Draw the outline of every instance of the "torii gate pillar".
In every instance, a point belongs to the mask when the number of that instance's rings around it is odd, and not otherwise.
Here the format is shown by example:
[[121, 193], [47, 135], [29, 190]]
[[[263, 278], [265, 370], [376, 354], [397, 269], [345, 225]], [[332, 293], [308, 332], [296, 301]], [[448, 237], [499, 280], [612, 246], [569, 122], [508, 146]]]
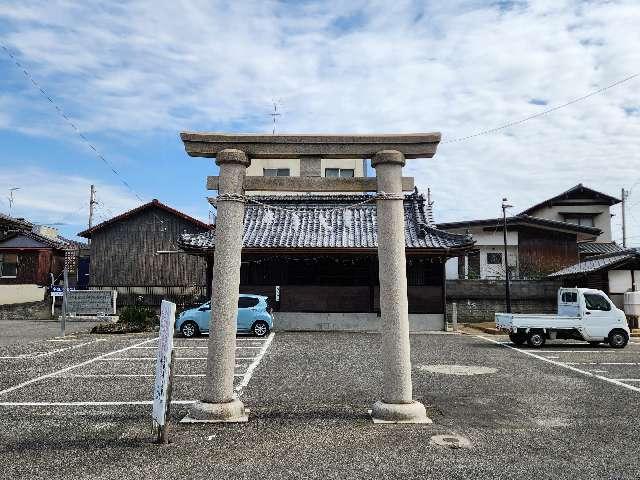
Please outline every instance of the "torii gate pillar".
[[254, 179], [250, 190], [321, 191], [370, 191], [373, 180], [377, 189], [378, 247], [382, 333], [383, 384], [382, 399], [374, 404], [371, 414], [375, 423], [430, 423], [423, 405], [412, 398], [404, 224], [403, 189], [414, 181], [401, 176], [405, 158], [429, 158], [434, 155], [440, 139], [440, 133], [391, 135], [230, 135], [210, 133], [182, 133], [181, 137], [190, 156], [215, 157], [220, 169], [220, 177], [208, 179], [208, 187], [219, 190], [212, 296], [212, 315], [207, 362], [207, 372], [202, 399], [191, 409], [191, 420], [211, 422], [235, 422], [248, 421], [244, 405], [234, 394], [233, 379], [235, 361], [237, 301], [239, 289], [244, 206], [245, 171], [252, 158], [371, 158], [377, 179], [326, 179], [314, 177]]

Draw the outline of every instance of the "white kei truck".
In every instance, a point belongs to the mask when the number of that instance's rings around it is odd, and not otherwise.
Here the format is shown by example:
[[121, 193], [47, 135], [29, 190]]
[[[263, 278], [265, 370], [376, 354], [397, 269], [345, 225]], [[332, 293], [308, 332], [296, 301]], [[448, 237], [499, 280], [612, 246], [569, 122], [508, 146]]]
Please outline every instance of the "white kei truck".
[[625, 313], [614, 305], [605, 293], [599, 290], [584, 288], [560, 288], [558, 292], [558, 311], [557, 315], [549, 314], [527, 314], [495, 313], [496, 329], [507, 332], [511, 341], [518, 346], [522, 345], [526, 342], [530, 347], [541, 348], [547, 340], [570, 339], [585, 341], [595, 346], [601, 343], [607, 343], [613, 348], [624, 348], [628, 343], [630, 332]]

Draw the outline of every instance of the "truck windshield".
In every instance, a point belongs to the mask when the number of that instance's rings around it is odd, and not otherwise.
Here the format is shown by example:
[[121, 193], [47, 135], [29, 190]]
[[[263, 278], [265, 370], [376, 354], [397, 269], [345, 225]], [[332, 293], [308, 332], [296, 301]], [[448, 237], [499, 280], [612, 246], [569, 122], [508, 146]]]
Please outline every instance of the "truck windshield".
[[609, 303], [605, 298], [600, 295], [594, 294], [585, 294], [584, 295], [586, 307], [589, 310], [593, 310], [608, 311], [612, 309]]

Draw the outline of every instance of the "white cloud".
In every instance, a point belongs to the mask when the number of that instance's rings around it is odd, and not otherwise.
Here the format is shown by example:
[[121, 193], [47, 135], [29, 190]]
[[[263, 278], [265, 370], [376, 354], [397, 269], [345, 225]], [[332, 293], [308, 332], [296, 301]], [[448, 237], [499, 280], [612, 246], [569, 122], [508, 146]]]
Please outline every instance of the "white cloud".
[[[126, 136], [157, 132], [173, 135], [180, 129], [268, 131], [271, 98], [281, 99], [283, 112], [278, 131], [363, 132], [442, 131], [444, 140], [464, 136], [533, 114], [640, 71], [640, 5], [634, 0], [607, 1], [429, 2], [279, 2], [271, 1], [235, 2], [139, 0], [107, 7], [81, 3], [19, 0], [0, 5], [0, 16], [9, 22], [5, 41], [86, 131]], [[498, 213], [499, 198], [507, 194], [519, 210], [581, 182], [614, 195], [640, 177], [638, 150], [640, 116], [627, 114], [625, 108], [639, 108], [638, 78], [604, 94], [502, 132], [459, 143], [443, 143], [435, 160], [411, 161], [408, 169], [423, 186], [432, 185], [441, 220], [492, 216]], [[36, 132], [48, 129], [41, 105], [31, 100], [31, 107], [9, 100], [0, 104], [0, 127]], [[640, 245], [640, 223], [633, 230]], [[634, 195], [640, 200], [640, 185]]]
[[[55, 174], [47, 170], [36, 168], [30, 168], [17, 171], [0, 170], [0, 192], [4, 195], [12, 187], [19, 187], [14, 196], [13, 216], [26, 218], [32, 222], [50, 225], [54, 224], [67, 235], [73, 235], [87, 227], [89, 207], [88, 208], [90, 184], [96, 185], [98, 203], [96, 207], [94, 224], [130, 209], [140, 204], [133, 194], [121, 187], [79, 176]], [[4, 198], [2, 209], [5, 213], [9, 213], [8, 203]]]

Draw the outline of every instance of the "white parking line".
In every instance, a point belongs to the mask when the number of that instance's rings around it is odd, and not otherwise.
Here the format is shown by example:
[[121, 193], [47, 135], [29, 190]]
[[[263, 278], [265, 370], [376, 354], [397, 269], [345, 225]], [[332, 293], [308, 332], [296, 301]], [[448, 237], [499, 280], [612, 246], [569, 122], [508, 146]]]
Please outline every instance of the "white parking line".
[[625, 365], [629, 366], [640, 365], [639, 363], [633, 362], [564, 362], [564, 364], [569, 365]]
[[482, 336], [476, 334], [476, 337], [495, 344], [503, 346], [510, 349], [554, 365], [591, 377], [616, 385], [635, 392], [640, 392], [640, 387], [631, 386], [614, 379], [609, 378], [576, 368], [566, 364], [549, 359], [526, 350], [522, 350], [511, 345], [501, 343], [492, 339]]
[[624, 378], [620, 379], [614, 379], [621, 382], [640, 382], [640, 378]]
[[98, 342], [107, 341], [104, 339], [97, 339], [91, 341], [71, 346], [37, 354], [24, 354], [16, 356], [0, 356], [0, 359], [34, 359], [48, 356], [74, 349]]
[[[50, 378], [77, 368], [88, 365], [114, 354], [118, 354], [131, 349], [137, 346], [145, 344], [158, 339], [158, 338], [149, 339], [134, 345], [103, 354], [99, 356], [83, 362], [34, 378], [4, 390], [0, 391], [0, 395], [12, 392], [19, 389], [45, 379]], [[5, 405], [5, 402], [0, 402], [0, 405]]]
[[[86, 379], [93, 378], [153, 378], [156, 376], [153, 374], [71, 374], [67, 375], [59, 375], [54, 378], [82, 378]], [[205, 377], [207, 374], [174, 374], [173, 377]], [[234, 374], [235, 377], [242, 377], [245, 375], [242, 373], [240, 374]]]
[[239, 397], [242, 393], [242, 390], [247, 386], [251, 378], [254, 371], [260, 363], [264, 355], [269, 347], [275, 335], [272, 331], [258, 354], [248, 368], [241, 382], [235, 389]]
[[[39, 407], [46, 406], [116, 406], [139, 405], [152, 405], [154, 401], [80, 401], [76, 402], [0, 402], [0, 406], [35, 406]], [[197, 400], [172, 400], [170, 404], [190, 404], [197, 403]]]

